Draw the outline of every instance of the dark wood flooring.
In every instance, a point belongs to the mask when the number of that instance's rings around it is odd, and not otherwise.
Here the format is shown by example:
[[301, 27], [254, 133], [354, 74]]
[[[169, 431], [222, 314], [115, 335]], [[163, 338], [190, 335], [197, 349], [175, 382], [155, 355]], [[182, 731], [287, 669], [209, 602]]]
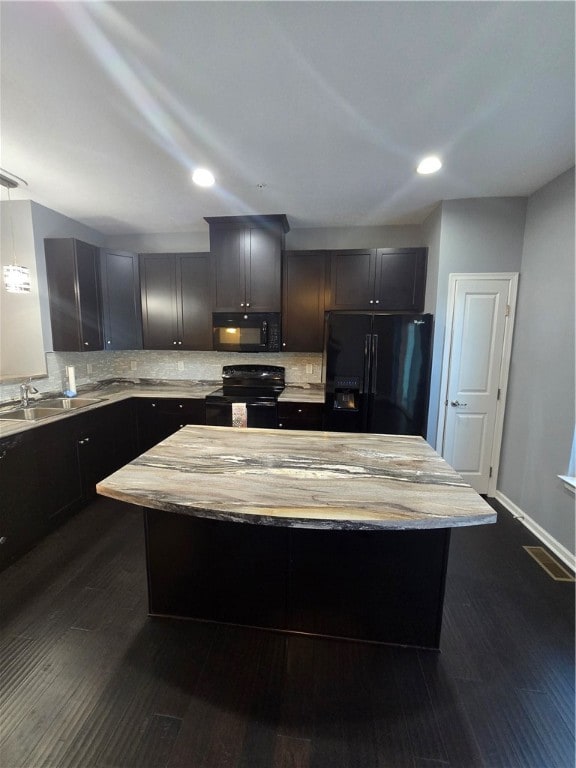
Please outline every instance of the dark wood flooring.
[[538, 542], [503, 510], [497, 525], [453, 530], [441, 653], [297, 636], [218, 625], [148, 618], [141, 513], [136, 509], [101, 498], [0, 575], [1, 655], [0, 768], [351, 768], [572, 768], [574, 764], [574, 584], [554, 582], [521, 548]]

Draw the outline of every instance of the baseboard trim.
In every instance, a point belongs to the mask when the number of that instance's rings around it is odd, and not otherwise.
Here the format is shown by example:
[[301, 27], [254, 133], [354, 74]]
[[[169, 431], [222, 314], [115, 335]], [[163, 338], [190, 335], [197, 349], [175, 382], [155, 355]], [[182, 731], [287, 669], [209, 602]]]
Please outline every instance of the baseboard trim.
[[494, 498], [507, 509], [513, 517], [523, 524], [528, 529], [560, 559], [572, 572], [576, 572], [576, 555], [573, 554], [519, 507], [500, 491], [496, 491]]

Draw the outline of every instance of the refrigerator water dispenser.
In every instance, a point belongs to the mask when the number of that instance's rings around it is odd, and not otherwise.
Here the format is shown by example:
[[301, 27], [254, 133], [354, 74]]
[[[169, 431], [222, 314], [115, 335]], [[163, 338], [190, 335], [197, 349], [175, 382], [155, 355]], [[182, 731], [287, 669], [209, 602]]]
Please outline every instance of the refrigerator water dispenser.
[[340, 410], [357, 411], [359, 407], [360, 381], [359, 377], [336, 377], [334, 383], [334, 395], [333, 406], [334, 410]]

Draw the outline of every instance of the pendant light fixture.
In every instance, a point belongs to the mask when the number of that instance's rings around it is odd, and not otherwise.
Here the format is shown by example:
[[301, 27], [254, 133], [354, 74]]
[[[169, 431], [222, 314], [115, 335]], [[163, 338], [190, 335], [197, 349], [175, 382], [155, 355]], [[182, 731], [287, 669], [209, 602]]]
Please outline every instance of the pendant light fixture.
[[18, 265], [16, 262], [16, 257], [12, 211], [12, 203], [10, 195], [10, 190], [19, 187], [18, 183], [0, 172], [0, 185], [4, 186], [7, 190], [8, 198], [8, 214], [11, 242], [12, 264], [3, 266], [3, 284], [6, 291], [10, 293], [31, 293], [30, 272], [28, 267]]

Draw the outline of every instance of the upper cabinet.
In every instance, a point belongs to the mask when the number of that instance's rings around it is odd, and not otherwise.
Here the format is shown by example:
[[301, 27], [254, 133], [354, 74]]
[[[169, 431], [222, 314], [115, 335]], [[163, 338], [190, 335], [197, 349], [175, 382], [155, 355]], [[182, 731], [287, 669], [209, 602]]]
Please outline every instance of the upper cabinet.
[[324, 316], [326, 300], [329, 254], [324, 251], [285, 251], [283, 259], [282, 349], [287, 352], [319, 352], [323, 351]]
[[330, 309], [339, 310], [368, 310], [421, 312], [424, 306], [427, 252], [427, 248], [403, 248], [399, 249], [383, 248], [379, 249], [340, 251], [331, 253], [331, 276]]
[[142, 334], [138, 258], [137, 254], [108, 251], [102, 251], [100, 257], [104, 346], [105, 350], [129, 350], [142, 349]]
[[188, 254], [145, 254], [140, 256], [140, 272], [143, 342], [144, 349], [210, 350], [212, 346], [212, 328], [210, 288], [210, 253], [192, 253]]
[[44, 240], [53, 345], [54, 351], [91, 351], [104, 349], [100, 314], [99, 251], [97, 247], [72, 238], [49, 238]]
[[210, 249], [212, 264], [213, 311], [252, 312], [279, 312], [281, 308], [281, 260], [285, 233], [290, 229], [285, 214], [276, 215], [216, 217], [206, 217], [210, 230]]

